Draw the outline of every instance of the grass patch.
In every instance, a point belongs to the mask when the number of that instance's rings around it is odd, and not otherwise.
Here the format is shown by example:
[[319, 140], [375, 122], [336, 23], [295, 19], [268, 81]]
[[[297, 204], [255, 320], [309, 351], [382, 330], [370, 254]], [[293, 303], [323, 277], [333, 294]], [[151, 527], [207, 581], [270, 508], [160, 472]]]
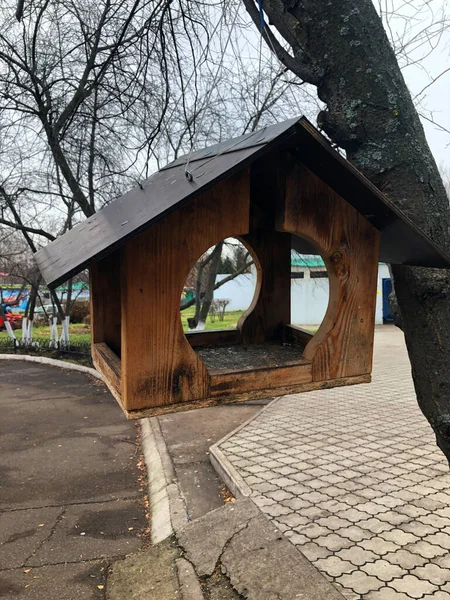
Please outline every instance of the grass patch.
[[[210, 330], [231, 329], [236, 328], [238, 322], [244, 311], [240, 310], [236, 311], [226, 311], [222, 322], [218, 317], [217, 314], [213, 323], [209, 314], [205, 326], [205, 330]], [[69, 329], [70, 339], [72, 343], [90, 344], [91, 339], [90, 324], [70, 324]], [[33, 327], [33, 339], [36, 341], [48, 341], [50, 336], [50, 329], [48, 325], [43, 325]], [[188, 331], [187, 319], [193, 317], [195, 312], [194, 306], [180, 312], [183, 330]], [[314, 334], [317, 330], [318, 326], [313, 326], [303, 325], [304, 328], [309, 330]], [[0, 331], [0, 340], [4, 340], [9, 339], [6, 331]], [[20, 341], [21, 335], [21, 329], [15, 331], [17, 337]], [[61, 334], [61, 326], [59, 325], [58, 330]]]
[[[209, 314], [205, 326], [206, 330], [232, 329], [236, 327], [239, 320], [244, 311], [230, 311], [226, 312], [222, 321], [216, 316], [213, 323]], [[76, 344], [90, 344], [91, 338], [90, 325], [86, 324], [69, 324], [70, 342]], [[33, 340], [37, 342], [48, 341], [50, 337], [50, 327], [46, 324], [33, 327]], [[195, 312], [194, 306], [180, 313], [182, 323], [184, 332], [189, 330], [187, 319], [193, 317]], [[0, 340], [8, 340], [9, 338], [6, 331], [0, 331]], [[21, 331], [19, 327], [15, 332], [17, 339], [21, 340]], [[59, 334], [61, 334], [61, 324], [58, 327]]]
[[[213, 323], [210, 316], [208, 315], [205, 325], [205, 330], [210, 330], [231, 329], [236, 328], [239, 319], [244, 312], [245, 311], [240, 310], [238, 311], [229, 311], [225, 312], [223, 321], [219, 320], [217, 314]], [[195, 311], [194, 307], [189, 308], [180, 312], [182, 322], [183, 330], [187, 332], [189, 328], [186, 319], [194, 317]]]
[[[90, 344], [91, 339], [90, 326], [86, 324], [71, 324], [69, 327], [70, 342], [77, 344]], [[49, 341], [50, 337], [50, 327], [47, 325], [33, 326], [33, 341], [40, 342]], [[8, 333], [6, 331], [0, 331], [0, 340], [5, 340], [9, 339]], [[15, 331], [16, 339], [21, 340], [21, 330], [20, 328]], [[58, 329], [59, 335], [61, 335], [61, 327], [59, 324]]]

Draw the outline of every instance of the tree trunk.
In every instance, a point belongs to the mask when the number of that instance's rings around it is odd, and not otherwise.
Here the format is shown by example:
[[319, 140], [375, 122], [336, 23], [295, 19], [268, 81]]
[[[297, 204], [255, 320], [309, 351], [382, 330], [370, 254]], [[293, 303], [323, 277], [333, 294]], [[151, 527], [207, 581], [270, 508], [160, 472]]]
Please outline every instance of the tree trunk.
[[[250, 267], [254, 264], [254, 260], [249, 260], [244, 266], [215, 283], [213, 290], [214, 292], [222, 286], [248, 271]], [[196, 304], [196, 299], [195, 297], [190, 300], [183, 303], [180, 307], [180, 312]], [[225, 312], [225, 306], [222, 312]], [[202, 292], [201, 295], [202, 298]]]
[[72, 302], [73, 284], [73, 280], [74, 279], [70, 278], [67, 283], [67, 296], [65, 306], [65, 314], [70, 317], [70, 313], [72, 306]]
[[[283, 62], [301, 78], [317, 86], [319, 98], [326, 104], [326, 110], [319, 114], [318, 123], [334, 143], [346, 150], [348, 159], [376, 185], [406, 214], [436, 242], [449, 252], [449, 201], [417, 113], [380, 19], [371, 0], [343, 0], [336, 2], [313, 0], [264, 0], [263, 5], [271, 23], [291, 46], [292, 53], [288, 54], [273, 40], [275, 50]], [[419, 405], [435, 432], [438, 445], [450, 460], [450, 280], [448, 271], [392, 266], [392, 272]], [[259, 18], [253, 0], [242, 0], [257, 24]]]
[[221, 257], [223, 246], [223, 242], [218, 243], [213, 250], [206, 279], [205, 287], [199, 314], [197, 328], [200, 329], [204, 329], [208, 313], [214, 296], [215, 282], [220, 264]]

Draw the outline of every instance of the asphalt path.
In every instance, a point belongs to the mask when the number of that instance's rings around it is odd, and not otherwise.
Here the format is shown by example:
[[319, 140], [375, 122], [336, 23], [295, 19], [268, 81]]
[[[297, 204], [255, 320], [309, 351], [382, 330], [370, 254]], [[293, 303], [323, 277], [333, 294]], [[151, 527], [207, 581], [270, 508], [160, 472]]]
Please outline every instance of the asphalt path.
[[109, 564], [141, 548], [147, 523], [143, 496], [145, 486], [139, 481], [137, 432], [135, 423], [127, 421], [117, 404], [103, 384], [86, 374], [35, 363], [1, 360], [0, 368], [0, 598], [7, 600], [95, 600], [104, 598]]

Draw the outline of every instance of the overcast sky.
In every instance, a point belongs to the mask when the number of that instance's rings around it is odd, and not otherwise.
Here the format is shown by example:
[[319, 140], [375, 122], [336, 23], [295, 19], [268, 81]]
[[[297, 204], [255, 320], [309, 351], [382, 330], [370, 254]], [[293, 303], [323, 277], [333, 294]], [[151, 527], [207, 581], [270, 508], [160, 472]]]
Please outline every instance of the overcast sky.
[[[396, 48], [400, 47], [402, 42], [406, 44], [405, 55], [399, 54], [399, 60], [405, 79], [415, 101], [432, 151], [439, 166], [450, 171], [450, 18], [450, 0], [373, 0], [378, 10], [384, 12], [383, 18], [386, 30]], [[438, 125], [431, 123], [426, 119], [434, 120]]]
[[[450, 170], [450, 132], [450, 99], [450, 72], [447, 72], [427, 90], [428, 93], [423, 103], [428, 110], [433, 112], [434, 119], [443, 127], [448, 131], [446, 132], [423, 119], [422, 120], [428, 140], [438, 165]], [[433, 70], [437, 75], [450, 65], [448, 45], [440, 54], [434, 66]], [[410, 76], [406, 70], [405, 76], [412, 92], [417, 93], [423, 86], [423, 78], [416, 72]], [[418, 110], [421, 111], [420, 105]]]
[[[404, 77], [413, 97], [424, 126], [427, 138], [438, 165], [448, 171], [450, 178], [450, 0], [373, 0], [375, 6], [382, 15], [386, 31], [396, 51]], [[258, 52], [256, 41], [252, 52]], [[264, 52], [270, 54], [269, 48], [264, 48]], [[436, 124], [430, 123], [428, 119], [434, 120]], [[311, 91], [314, 95], [316, 90], [311, 87]], [[272, 26], [272, 30], [276, 35], [276, 31]], [[253, 39], [252, 33], [248, 39]]]
[[[444, 166], [450, 170], [450, 36], [450, 30], [446, 30], [440, 38], [437, 48], [427, 57], [423, 58], [415, 65], [404, 67], [403, 73], [413, 97], [418, 94], [437, 77], [440, 77], [426, 89], [421, 96], [417, 106], [419, 113], [434, 120], [447, 131], [443, 130], [422, 118], [423, 123], [429, 143], [439, 166]], [[444, 6], [448, 2], [442, 2]]]

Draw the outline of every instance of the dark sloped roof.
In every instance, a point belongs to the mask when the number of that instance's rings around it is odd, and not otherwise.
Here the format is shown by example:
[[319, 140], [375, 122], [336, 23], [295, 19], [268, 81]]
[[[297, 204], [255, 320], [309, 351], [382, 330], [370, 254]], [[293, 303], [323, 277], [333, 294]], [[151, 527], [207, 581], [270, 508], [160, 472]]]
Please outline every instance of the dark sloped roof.
[[294, 149], [300, 161], [350, 203], [381, 231], [380, 260], [396, 264], [442, 267], [450, 267], [450, 258], [396, 208], [385, 196], [345, 159], [338, 154], [305, 117], [292, 119], [193, 153], [189, 160], [189, 171], [193, 177], [189, 182], [185, 175], [186, 157], [181, 157], [150, 177], [144, 182], [110, 204], [38, 252], [35, 257], [46, 283], [51, 287], [55, 287], [120, 246], [139, 232], [223, 179], [246, 166], [263, 154], [279, 146]]

